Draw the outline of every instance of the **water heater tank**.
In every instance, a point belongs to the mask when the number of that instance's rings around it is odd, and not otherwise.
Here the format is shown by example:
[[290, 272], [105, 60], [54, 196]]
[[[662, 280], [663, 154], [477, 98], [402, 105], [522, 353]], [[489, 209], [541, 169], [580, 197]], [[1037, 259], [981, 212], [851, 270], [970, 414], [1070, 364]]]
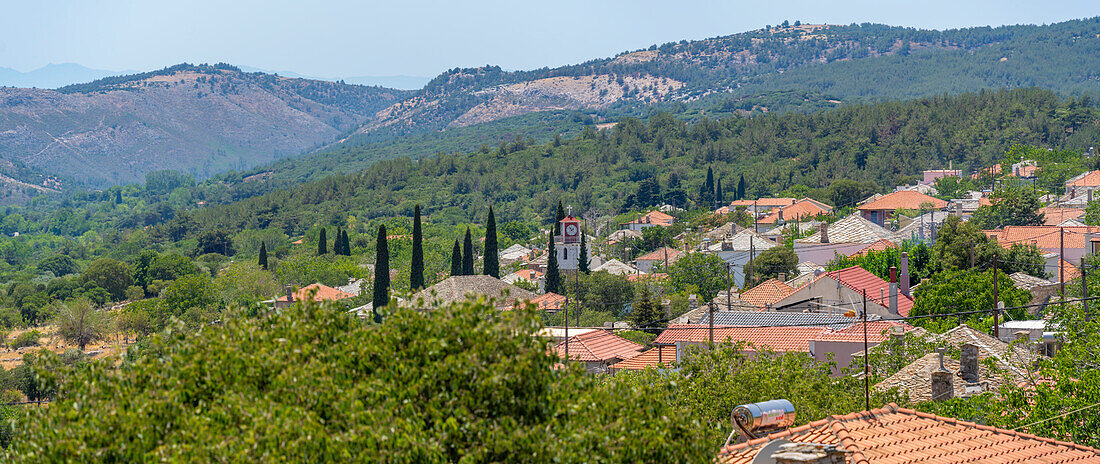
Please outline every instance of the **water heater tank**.
[[750, 431], [755, 430], [790, 427], [795, 423], [796, 413], [793, 404], [785, 399], [781, 399], [742, 405], [735, 408], [732, 413], [733, 422]]

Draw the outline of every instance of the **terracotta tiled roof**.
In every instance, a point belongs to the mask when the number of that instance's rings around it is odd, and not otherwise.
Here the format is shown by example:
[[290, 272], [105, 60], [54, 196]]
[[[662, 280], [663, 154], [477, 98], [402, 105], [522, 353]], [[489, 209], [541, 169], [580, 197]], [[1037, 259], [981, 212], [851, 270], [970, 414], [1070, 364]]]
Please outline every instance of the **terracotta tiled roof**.
[[[779, 352], [809, 352], [809, 341], [827, 330], [821, 327], [725, 327], [714, 327], [714, 339], [716, 343], [723, 342], [747, 342], [752, 347], [746, 347], [746, 351], [756, 351], [752, 348], [760, 348], [767, 347]], [[671, 325], [658, 336], [653, 343], [657, 345], [673, 345], [678, 341], [699, 342], [709, 342], [709, 327], [705, 325], [693, 324], [683, 324], [681, 325]]]
[[[628, 359], [638, 355], [642, 351], [643, 346], [620, 337], [606, 330], [597, 330], [569, 338], [569, 359], [585, 362], [605, 362], [617, 359]], [[564, 358], [565, 354], [565, 341], [555, 345], [554, 350], [557, 355]]]
[[873, 201], [858, 207], [860, 211], [871, 211], [882, 210], [893, 211], [899, 209], [918, 209], [922, 203], [931, 203], [934, 209], [942, 209], [947, 207], [948, 202], [914, 191], [907, 190], [894, 192], [883, 196]]
[[978, 179], [984, 174], [988, 174], [994, 176], [999, 176], [1002, 172], [1002, 168], [1000, 164], [996, 164], [988, 168], [983, 169], [980, 171], [970, 176], [971, 179]]
[[1033, 226], [1006, 226], [1002, 231], [983, 231], [988, 235], [998, 239], [998, 243], [1003, 247], [1008, 248], [1017, 243], [1028, 244], [1034, 243], [1038, 248], [1053, 249], [1059, 248], [1060, 229], [1064, 231], [1063, 239], [1065, 248], [1085, 248], [1085, 233], [1100, 233], [1100, 227], [1093, 226], [1077, 227]]
[[662, 262], [667, 258], [670, 265], [682, 257], [685, 253], [674, 248], [666, 247], [661, 248], [637, 258], [636, 261], [660, 261]]
[[755, 205], [762, 209], [766, 207], [780, 207], [792, 205], [797, 201], [795, 198], [760, 198], [755, 200], [751, 200], [747, 199], [734, 201], [730, 203], [730, 207], [745, 206], [750, 208]]
[[[842, 269], [828, 272], [822, 275], [829, 276], [857, 292], [862, 292], [866, 289], [867, 299], [889, 308], [889, 283], [859, 266], [852, 266]], [[914, 302], [912, 298], [899, 293], [898, 298], [898, 311], [901, 316], [908, 316]]]
[[612, 369], [619, 370], [642, 370], [649, 367], [669, 366], [676, 361], [677, 351], [675, 346], [657, 346], [649, 349], [636, 356], [619, 362], [611, 366]]
[[897, 244], [889, 240], [881, 239], [849, 255], [850, 257], [863, 256], [872, 251], [880, 251], [892, 248], [897, 248]]
[[1044, 225], [1051, 226], [1055, 226], [1067, 220], [1074, 219], [1082, 219], [1085, 215], [1085, 209], [1081, 208], [1060, 207], [1049, 206], [1038, 209], [1038, 212], [1044, 214], [1045, 219]]
[[[775, 209], [767, 216], [757, 221], [761, 224], [775, 224], [779, 218], [779, 211], [782, 211], [782, 216], [784, 221], [797, 221], [828, 213], [827, 206], [812, 200], [808, 199], [803, 199], [791, 205]], [[826, 206], [826, 208], [821, 207]]]
[[1065, 182], [1068, 187], [1095, 187], [1100, 186], [1100, 171], [1091, 171]]
[[[308, 299], [311, 292], [317, 290], [311, 299], [314, 301], [334, 301], [354, 297], [355, 295], [318, 283], [314, 283], [298, 290], [293, 293], [295, 300], [304, 300]], [[284, 302], [288, 301], [286, 294], [276, 299], [278, 301]]]
[[1081, 276], [1081, 273], [1078, 267], [1070, 262], [1065, 260], [1059, 260], [1062, 269], [1058, 271], [1054, 278], [1061, 281], [1064, 272], [1064, 281], [1069, 282]]
[[785, 283], [774, 278], [766, 281], [740, 294], [741, 301], [760, 308], [764, 308], [773, 303], [785, 297], [795, 290]]
[[[909, 324], [893, 321], [870, 321], [866, 323], [867, 329], [867, 339], [869, 343], [880, 343], [886, 340], [890, 335], [890, 330], [894, 327], [900, 327], [906, 332], [917, 329]], [[864, 338], [863, 333], [864, 324], [859, 322], [839, 330], [833, 330], [823, 333], [813, 340], [817, 341], [855, 341], [862, 342]]]
[[657, 225], [668, 226], [672, 224], [674, 220], [674, 217], [663, 212], [655, 210], [647, 213], [641, 217], [623, 224], [653, 224]]
[[1100, 451], [1089, 447], [921, 412], [891, 404], [883, 408], [842, 415], [836, 415], [723, 449], [718, 456], [718, 462], [724, 464], [749, 464], [766, 444], [775, 439], [785, 439], [792, 442], [831, 444], [848, 453], [847, 462], [851, 464], [893, 464], [926, 463], [946, 464], [963, 463], [1083, 463], [1100, 461]]
[[636, 282], [645, 280], [652, 281], [663, 281], [668, 279], [668, 273], [650, 273], [648, 274], [630, 274], [626, 275], [626, 279], [631, 282]]
[[547, 292], [529, 301], [536, 305], [539, 310], [559, 310], [563, 308], [566, 298], [565, 296], [551, 292]]

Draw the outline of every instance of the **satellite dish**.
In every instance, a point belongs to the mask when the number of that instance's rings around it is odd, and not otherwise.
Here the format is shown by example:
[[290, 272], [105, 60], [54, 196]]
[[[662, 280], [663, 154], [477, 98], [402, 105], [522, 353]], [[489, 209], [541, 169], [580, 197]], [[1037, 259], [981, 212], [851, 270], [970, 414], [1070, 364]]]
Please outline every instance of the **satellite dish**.
[[782, 445], [793, 443], [785, 439], [775, 439], [766, 444], [764, 447], [759, 450], [752, 462], [752, 464], [776, 464], [776, 460], [770, 457], [778, 451]]

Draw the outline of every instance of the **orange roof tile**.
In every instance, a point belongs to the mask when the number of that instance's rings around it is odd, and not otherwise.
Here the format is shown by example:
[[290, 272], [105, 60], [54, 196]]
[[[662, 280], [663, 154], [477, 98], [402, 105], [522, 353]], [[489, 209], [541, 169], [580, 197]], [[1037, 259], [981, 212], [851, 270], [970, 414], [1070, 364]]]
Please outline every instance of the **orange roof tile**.
[[[597, 330], [576, 336], [569, 337], [569, 358], [577, 361], [588, 362], [604, 362], [616, 359], [629, 359], [639, 354], [642, 350], [643, 346], [620, 337], [606, 330]], [[559, 357], [565, 358], [565, 341], [558, 343], [553, 349]]]
[[538, 310], [561, 310], [564, 306], [566, 298], [565, 296], [551, 292], [548, 292], [530, 300], [528, 302], [535, 304]]
[[992, 175], [993, 176], [999, 176], [1002, 172], [1002, 168], [1000, 164], [996, 164], [988, 168], [983, 169], [980, 171], [970, 176], [971, 179], [978, 179], [984, 174]]
[[[312, 301], [334, 301], [354, 297], [355, 295], [318, 283], [314, 283], [298, 290], [293, 293], [295, 300], [303, 300], [307, 299], [312, 291], [316, 291], [312, 298]], [[284, 302], [288, 301], [286, 295], [277, 298], [276, 301], [280, 301]]]
[[1045, 215], [1044, 225], [1051, 226], [1055, 226], [1067, 220], [1074, 219], [1081, 220], [1085, 215], [1086, 211], [1082, 208], [1072, 208], [1048, 206], [1039, 209], [1038, 212]]
[[1038, 462], [1050, 464], [1100, 462], [1100, 450], [1089, 447], [1028, 434], [925, 413], [891, 404], [882, 408], [842, 415], [836, 415], [746, 442], [729, 446], [720, 451], [717, 461], [722, 464], [750, 464], [766, 443], [781, 438], [793, 442], [831, 444], [848, 453], [847, 462], [851, 464], [954, 463], [1013, 463]]
[[627, 280], [631, 282], [644, 281], [642, 280], [659, 281], [663, 281], [668, 279], [668, 273], [650, 273], [648, 274], [630, 274], [626, 275]]
[[636, 261], [663, 261], [667, 258], [670, 265], [681, 258], [685, 253], [674, 248], [668, 247], [663, 247], [637, 258]]
[[863, 256], [872, 251], [880, 251], [893, 248], [897, 248], [897, 244], [889, 240], [881, 239], [849, 255], [850, 257]]
[[787, 198], [784, 197], [780, 198], [759, 198], [754, 200], [746, 199], [734, 201], [730, 203], [731, 207], [743, 206], [750, 207], [756, 205], [761, 207], [765, 205], [779, 207], [788, 206], [793, 204], [798, 200], [794, 198]]
[[[892, 327], [902, 327], [905, 332], [917, 329], [909, 324], [893, 321], [870, 321], [866, 323], [867, 331], [867, 339], [869, 343], [880, 343], [886, 340]], [[864, 338], [864, 323], [860, 322], [839, 330], [831, 330], [820, 335], [813, 340], [817, 341], [853, 341], [862, 342]]]
[[1100, 170], [1096, 171], [1092, 171], [1071, 182], [1067, 182], [1066, 185], [1070, 187], [1095, 187], [1100, 186]]
[[794, 291], [792, 287], [777, 279], [772, 278], [740, 294], [741, 301], [760, 308], [764, 308], [782, 299]]
[[931, 203], [934, 209], [942, 209], [946, 208], [948, 204], [946, 201], [929, 196], [916, 191], [908, 190], [894, 192], [883, 196], [873, 201], [858, 207], [859, 211], [876, 211], [881, 210], [894, 211], [898, 209], [919, 209], [922, 204], [927, 203]]
[[615, 364], [610, 367], [617, 370], [643, 370], [649, 367], [665, 367], [669, 366], [676, 361], [677, 351], [675, 346], [658, 346], [645, 351], [638, 355]]
[[1085, 248], [1085, 233], [1100, 233], [1100, 227], [1094, 226], [1071, 226], [1067, 227], [1045, 226], [1006, 226], [1002, 231], [984, 231], [987, 235], [998, 239], [998, 243], [1006, 249], [1017, 243], [1028, 244], [1034, 243], [1038, 248], [1053, 249], [1060, 247], [1059, 229], [1064, 231], [1063, 239], [1065, 248]]
[[674, 217], [660, 211], [655, 210], [647, 213], [639, 218], [638, 218], [623, 224], [652, 224], [666, 226], [671, 225], [674, 220]]
[[[765, 347], [780, 352], [809, 352], [809, 341], [829, 330], [822, 327], [738, 327], [722, 326], [714, 328], [714, 339], [716, 343], [725, 342], [745, 342], [752, 346], [746, 347], [746, 351], [756, 351]], [[654, 345], [673, 345], [679, 341], [696, 342], [709, 342], [709, 326], [697, 324], [677, 324], [668, 326], [654, 341]]]
[[[867, 299], [885, 307], [889, 307], [889, 283], [859, 266], [852, 266], [847, 268], [828, 272], [822, 275], [831, 277], [841, 283], [858, 292], [866, 291]], [[908, 316], [914, 302], [912, 298], [899, 293], [898, 298], [898, 311], [901, 316]]]
[[1069, 282], [1081, 276], [1081, 273], [1078, 267], [1070, 262], [1065, 260], [1059, 260], [1062, 268], [1054, 277], [1055, 278], [1061, 279], [1062, 272], [1064, 272], [1064, 278], [1065, 282]]
[[776, 224], [779, 218], [779, 213], [781, 210], [784, 221], [797, 221], [828, 213], [828, 211], [817, 204], [817, 202], [807, 199], [803, 199], [791, 205], [774, 210], [767, 216], [759, 220], [758, 223], [763, 224]]

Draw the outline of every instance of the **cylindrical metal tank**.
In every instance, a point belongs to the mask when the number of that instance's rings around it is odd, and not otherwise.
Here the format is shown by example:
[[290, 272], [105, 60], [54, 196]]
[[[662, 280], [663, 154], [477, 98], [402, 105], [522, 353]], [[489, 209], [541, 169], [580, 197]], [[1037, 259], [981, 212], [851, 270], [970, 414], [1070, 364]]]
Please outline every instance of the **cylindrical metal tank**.
[[735, 408], [732, 413], [732, 418], [735, 424], [739, 424], [749, 431], [766, 428], [780, 428], [792, 426], [795, 422], [796, 414], [793, 404], [786, 399], [779, 399], [762, 402], [742, 405]]

